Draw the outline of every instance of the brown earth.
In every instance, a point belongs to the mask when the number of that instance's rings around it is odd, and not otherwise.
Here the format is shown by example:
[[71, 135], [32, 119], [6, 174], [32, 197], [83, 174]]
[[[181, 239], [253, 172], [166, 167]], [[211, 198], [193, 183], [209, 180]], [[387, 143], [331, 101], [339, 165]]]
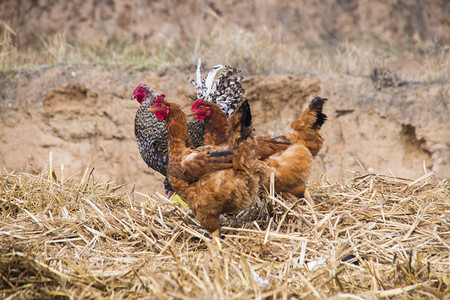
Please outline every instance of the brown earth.
[[56, 33], [63, 29], [67, 31], [71, 40], [86, 42], [92, 45], [103, 45], [105, 37], [122, 42], [139, 39], [149, 39], [154, 43], [165, 45], [177, 43], [194, 45], [198, 36], [206, 34], [216, 25], [222, 26], [235, 25], [250, 31], [259, 30], [263, 27], [280, 37], [280, 42], [302, 41], [306, 45], [320, 44], [327, 42], [347, 39], [389, 44], [394, 41], [405, 42], [417, 32], [422, 39], [429, 40], [437, 39], [446, 42], [450, 41], [450, 2], [445, 0], [352, 0], [318, 1], [311, 0], [291, 1], [268, 0], [264, 1], [238, 1], [234, 0], [216, 1], [190, 0], [186, 1], [172, 0], [165, 1], [117, 0], [102, 1], [92, 0], [87, 1], [20, 0], [16, 1], [3, 1], [0, 5], [0, 19], [5, 21], [16, 31], [19, 43], [25, 45], [39, 42], [40, 38]]
[[[61, 176], [60, 166], [64, 164], [64, 178], [77, 172], [81, 175], [88, 164], [96, 169], [95, 175], [119, 184], [126, 182], [143, 192], [152, 193], [156, 190], [162, 192], [162, 176], [147, 167], [139, 155], [134, 137], [134, 116], [138, 106], [138, 102], [130, 100], [131, 91], [139, 82], [146, 82], [156, 90], [165, 93], [169, 98], [184, 104], [185, 111], [189, 111], [190, 97], [195, 91], [185, 78], [193, 73], [170, 69], [164, 74], [148, 72], [136, 72], [128, 74], [117, 68], [60, 65], [0, 78], [1, 93], [0, 134], [0, 166], [10, 171], [39, 169], [48, 163], [49, 153], [53, 152], [52, 163], [57, 175]], [[323, 128], [325, 146], [315, 160], [311, 180], [322, 177], [332, 180], [351, 175], [351, 171], [362, 171], [360, 164], [368, 171], [410, 178], [415, 178], [424, 174], [423, 161], [428, 170], [436, 170], [439, 177], [450, 177], [450, 141], [449, 114], [450, 84], [412, 84], [394, 88], [376, 89], [370, 79], [345, 76], [300, 77], [284, 75], [246, 76], [244, 84], [254, 115], [254, 123], [258, 134], [279, 134], [288, 132], [291, 121], [302, 112], [312, 98], [317, 95], [329, 98], [324, 109], [329, 118]]]

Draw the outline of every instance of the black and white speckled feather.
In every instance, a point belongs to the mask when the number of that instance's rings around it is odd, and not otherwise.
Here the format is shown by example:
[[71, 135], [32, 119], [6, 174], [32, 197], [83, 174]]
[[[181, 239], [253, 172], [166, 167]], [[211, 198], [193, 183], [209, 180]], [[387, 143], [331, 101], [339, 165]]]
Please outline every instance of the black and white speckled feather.
[[[197, 66], [196, 79], [195, 81], [188, 77], [187, 79], [193, 84], [197, 91], [197, 99], [201, 99], [218, 104], [219, 107], [225, 112], [228, 118], [232, 114], [233, 114], [238, 104], [244, 100], [245, 89], [243, 88], [241, 83], [242, 77], [232, 76], [241, 71], [238, 69], [223, 65], [217, 65], [210, 70], [207, 76], [203, 80], [201, 77], [201, 59], [199, 58]], [[217, 74], [220, 70], [224, 70], [215, 83], [214, 80]]]

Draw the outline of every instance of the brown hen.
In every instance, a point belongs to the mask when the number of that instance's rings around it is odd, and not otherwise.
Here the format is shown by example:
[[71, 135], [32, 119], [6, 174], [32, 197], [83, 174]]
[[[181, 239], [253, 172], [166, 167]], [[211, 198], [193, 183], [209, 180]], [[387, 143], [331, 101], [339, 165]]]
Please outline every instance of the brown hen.
[[[291, 126], [294, 131], [287, 136], [269, 137], [266, 136], [256, 137], [256, 144], [255, 148], [258, 158], [265, 161], [274, 173], [275, 177], [275, 190], [280, 193], [290, 193], [299, 197], [306, 197], [308, 201], [312, 202], [306, 191], [306, 181], [310, 173], [312, 160], [323, 146], [323, 138], [319, 130], [327, 118], [322, 112], [323, 104], [328, 99], [317, 97], [312, 100], [310, 105], [297, 120], [293, 121]], [[205, 144], [222, 145], [227, 138], [227, 129], [226, 116], [215, 104], [201, 101], [201, 99], [195, 102], [191, 109], [198, 119], [204, 120], [205, 126]]]
[[186, 123], [185, 115], [177, 104], [163, 101], [154, 104], [152, 109], [158, 118], [165, 120], [168, 134], [168, 143], [169, 163], [167, 174], [170, 183], [174, 189], [189, 206], [195, 215], [209, 232], [215, 237], [219, 237], [220, 219], [220, 214], [239, 211], [248, 207], [258, 196], [259, 187], [263, 181], [267, 180], [267, 165], [258, 160], [254, 149], [255, 143], [252, 137], [253, 129], [251, 122], [251, 112], [247, 101], [243, 101], [236, 109], [235, 113], [230, 117], [227, 136], [229, 137], [223, 146], [205, 146], [194, 149], [191, 144]]

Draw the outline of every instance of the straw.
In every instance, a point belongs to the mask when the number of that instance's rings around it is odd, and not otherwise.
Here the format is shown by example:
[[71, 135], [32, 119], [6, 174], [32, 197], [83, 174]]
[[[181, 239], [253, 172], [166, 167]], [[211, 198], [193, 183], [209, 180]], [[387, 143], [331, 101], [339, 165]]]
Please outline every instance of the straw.
[[[172, 203], [162, 195], [146, 195], [126, 186], [94, 180], [94, 170], [87, 167], [80, 183], [70, 178], [58, 180], [51, 167], [45, 167], [41, 174], [9, 173], [0, 176], [0, 299], [57, 298], [66, 299], [91, 298], [211, 299], [298, 298], [364, 299], [387, 298], [399, 299], [422, 298], [445, 298], [449, 296], [450, 222], [450, 185], [447, 180], [438, 180], [433, 172], [414, 180], [376, 174], [355, 174], [354, 178], [334, 183], [314, 182], [308, 186], [315, 203], [313, 207], [302, 199], [265, 194], [247, 210], [221, 217], [223, 239], [217, 244], [211, 243], [210, 235], [191, 214], [189, 209], [178, 203]], [[133, 201], [135, 192], [146, 199], [140, 205]]]

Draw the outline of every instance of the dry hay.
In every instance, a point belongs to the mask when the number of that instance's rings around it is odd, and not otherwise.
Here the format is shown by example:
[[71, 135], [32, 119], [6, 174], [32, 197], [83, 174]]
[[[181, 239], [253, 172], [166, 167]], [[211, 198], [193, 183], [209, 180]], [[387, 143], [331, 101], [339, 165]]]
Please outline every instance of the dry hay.
[[81, 182], [60, 181], [54, 173], [50, 176], [44, 171], [39, 175], [9, 173], [0, 177], [0, 298], [58, 298], [62, 299], [133, 298], [205, 298], [236, 299], [257, 298], [282, 299], [305, 298], [365, 299], [376, 298], [444, 298], [449, 296], [450, 223], [449, 182], [437, 180], [432, 173], [413, 181], [367, 173], [342, 183], [313, 183], [311, 189], [316, 206], [309, 206], [301, 199], [266, 196], [259, 209], [252, 209], [237, 215], [224, 217], [222, 221], [224, 238], [219, 245], [211, 244], [207, 234], [189, 214], [189, 210], [160, 196], [147, 197], [145, 202], [138, 205], [134, 201], [135, 192], [96, 180], [92, 172], [86, 172]]

